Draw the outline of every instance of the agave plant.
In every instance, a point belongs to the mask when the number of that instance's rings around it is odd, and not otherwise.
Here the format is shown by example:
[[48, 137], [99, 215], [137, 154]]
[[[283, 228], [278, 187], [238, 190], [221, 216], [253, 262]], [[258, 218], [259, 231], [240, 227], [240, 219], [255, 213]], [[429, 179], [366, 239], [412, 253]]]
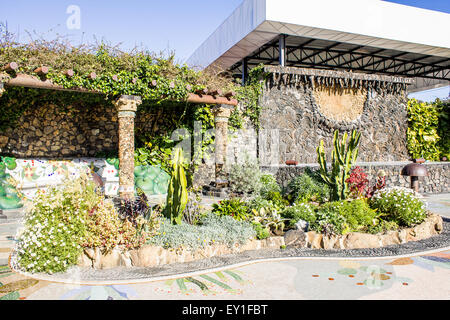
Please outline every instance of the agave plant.
[[285, 221], [289, 219], [282, 218], [280, 214], [278, 213], [276, 209], [272, 208], [260, 208], [259, 210], [253, 209], [252, 210], [253, 217], [253, 221], [259, 223], [264, 227], [273, 231], [282, 231], [285, 226]]

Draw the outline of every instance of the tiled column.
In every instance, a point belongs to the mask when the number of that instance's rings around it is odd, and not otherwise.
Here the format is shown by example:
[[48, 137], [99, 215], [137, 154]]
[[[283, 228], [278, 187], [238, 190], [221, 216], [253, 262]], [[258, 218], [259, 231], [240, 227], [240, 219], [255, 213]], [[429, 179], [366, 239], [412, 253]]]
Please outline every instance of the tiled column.
[[119, 151], [119, 194], [121, 198], [134, 198], [134, 120], [138, 106], [141, 102], [141, 98], [137, 96], [132, 96], [124, 95], [115, 101], [115, 103], [118, 113], [118, 123], [119, 127], [118, 129]]
[[228, 128], [228, 120], [232, 111], [232, 107], [224, 105], [218, 105], [212, 109], [215, 119], [215, 178], [216, 182], [223, 181], [227, 180], [226, 167], [227, 150]]

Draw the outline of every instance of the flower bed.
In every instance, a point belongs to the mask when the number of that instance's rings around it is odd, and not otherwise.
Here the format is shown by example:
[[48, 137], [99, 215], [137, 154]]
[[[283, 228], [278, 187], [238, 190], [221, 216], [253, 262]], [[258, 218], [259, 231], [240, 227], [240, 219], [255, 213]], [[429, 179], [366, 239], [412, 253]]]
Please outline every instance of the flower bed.
[[[343, 152], [354, 152], [359, 136], [353, 132], [349, 148], [345, 148], [345, 141], [338, 143], [335, 135], [332, 171], [328, 173], [322, 146], [318, 149], [321, 166], [318, 172], [309, 171], [293, 179], [285, 190], [280, 187], [272, 175], [261, 173], [255, 161], [248, 160], [231, 168], [230, 181], [233, 191], [242, 197], [222, 200], [212, 206], [212, 210], [204, 210], [199, 203], [199, 197], [187, 185], [182, 152], [178, 151], [172, 162], [171, 176], [165, 204], [152, 207], [148, 204], [145, 194], [138, 190], [136, 200], [122, 200], [115, 205], [100, 193], [93, 182], [84, 177], [68, 182], [59, 189], [54, 188], [38, 195], [27, 210], [25, 228], [19, 238], [16, 253], [18, 269], [30, 272], [63, 272], [75, 264], [101, 269], [122, 266], [136, 266], [145, 267], [189, 261], [227, 254], [260, 249], [279, 249], [285, 245], [321, 249], [343, 249], [374, 248], [424, 239], [440, 233], [442, 229], [442, 218], [427, 211], [423, 197], [410, 189], [395, 187], [386, 187], [382, 172], [375, 183], [371, 184], [364, 172], [358, 167], [351, 168], [351, 159], [357, 159]], [[347, 159], [347, 164], [343, 166], [343, 159]], [[252, 182], [243, 185], [244, 180]]]

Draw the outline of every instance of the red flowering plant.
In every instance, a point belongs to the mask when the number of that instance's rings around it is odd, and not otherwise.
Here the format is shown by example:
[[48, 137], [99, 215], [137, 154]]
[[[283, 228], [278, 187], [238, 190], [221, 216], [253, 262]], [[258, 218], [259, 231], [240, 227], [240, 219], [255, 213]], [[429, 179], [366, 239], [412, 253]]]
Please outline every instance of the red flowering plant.
[[363, 170], [363, 169], [357, 166], [352, 169], [349, 177], [346, 181], [348, 184], [350, 191], [350, 196], [353, 198], [363, 198], [361, 197], [371, 198], [376, 191], [385, 188], [386, 184], [385, 178], [386, 174], [383, 170], [380, 170], [377, 175], [377, 180], [374, 186], [370, 186], [367, 174]]
[[364, 197], [368, 189], [369, 180], [367, 179], [367, 175], [363, 170], [363, 169], [358, 166], [357, 166], [352, 169], [348, 179], [346, 179], [346, 183], [348, 184], [350, 191], [350, 196], [354, 198], [359, 198]]
[[375, 186], [371, 186], [368, 191], [366, 195], [367, 198], [371, 198], [374, 194], [377, 191], [385, 188], [386, 186], [386, 173], [382, 170], [380, 170], [377, 175], [377, 180]]

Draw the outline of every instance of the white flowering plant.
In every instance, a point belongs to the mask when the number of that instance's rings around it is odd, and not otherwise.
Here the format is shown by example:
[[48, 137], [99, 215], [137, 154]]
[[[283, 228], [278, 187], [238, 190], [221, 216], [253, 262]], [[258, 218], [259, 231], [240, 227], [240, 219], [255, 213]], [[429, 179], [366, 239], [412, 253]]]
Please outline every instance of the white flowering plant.
[[46, 272], [50, 273], [64, 271], [71, 265], [75, 265], [82, 250], [81, 244], [87, 235], [87, 230], [85, 221], [86, 213], [95, 206], [95, 184], [77, 179], [70, 182], [61, 189], [55, 187], [47, 190], [39, 190], [33, 201], [28, 204], [23, 231], [21, 232], [17, 246], [18, 262], [21, 268], [29, 272]]
[[391, 187], [376, 191], [371, 199], [371, 207], [377, 210], [383, 217], [386, 221], [393, 221], [402, 226], [409, 226], [423, 222], [426, 217], [426, 203], [420, 198], [424, 198], [419, 194], [414, 191], [414, 190], [402, 187]]
[[128, 219], [121, 220], [112, 202], [105, 199], [96, 187], [94, 182], [85, 175], [81, 175], [79, 178], [66, 181], [62, 187], [38, 191], [37, 195], [28, 205], [23, 231], [21, 232], [17, 246], [17, 261], [21, 269], [33, 273], [42, 272], [53, 273], [66, 271], [69, 266], [76, 265], [84, 248], [99, 247], [105, 253], [118, 246], [128, 249], [136, 248], [143, 244], [159, 227], [156, 216], [150, 221], [138, 216], [135, 227]]

